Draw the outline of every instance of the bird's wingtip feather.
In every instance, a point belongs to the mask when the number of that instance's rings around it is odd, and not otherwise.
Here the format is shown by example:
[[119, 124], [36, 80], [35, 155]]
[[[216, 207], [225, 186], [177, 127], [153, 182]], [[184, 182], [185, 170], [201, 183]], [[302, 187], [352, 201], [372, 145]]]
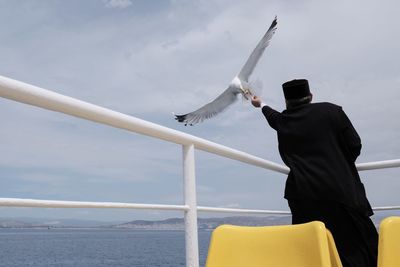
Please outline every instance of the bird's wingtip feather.
[[275, 14], [275, 17], [270, 27], [270, 29], [276, 27], [277, 23], [277, 17]]
[[186, 115], [188, 114], [182, 115], [175, 115], [174, 113], [175, 119], [176, 120], [179, 122], [185, 122], [186, 118]]

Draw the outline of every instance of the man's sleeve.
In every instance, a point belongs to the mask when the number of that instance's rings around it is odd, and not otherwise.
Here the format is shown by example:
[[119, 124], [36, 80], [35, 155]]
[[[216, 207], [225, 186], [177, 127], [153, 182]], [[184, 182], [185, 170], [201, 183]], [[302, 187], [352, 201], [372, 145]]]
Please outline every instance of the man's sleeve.
[[347, 116], [343, 110], [341, 110], [340, 118], [341, 122], [341, 132], [346, 148], [349, 159], [353, 162], [355, 162], [360, 153], [362, 145], [361, 144], [361, 140], [358, 134]]
[[281, 113], [273, 109], [267, 105], [263, 105], [262, 108], [262, 112], [264, 115], [269, 124], [273, 129], [277, 130], [278, 126], [278, 123], [281, 116]]

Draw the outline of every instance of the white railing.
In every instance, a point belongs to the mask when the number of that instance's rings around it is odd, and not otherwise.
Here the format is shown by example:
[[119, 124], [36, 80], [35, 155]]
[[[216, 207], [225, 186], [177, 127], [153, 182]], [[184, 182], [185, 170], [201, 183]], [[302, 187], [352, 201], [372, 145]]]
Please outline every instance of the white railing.
[[[42, 207], [65, 208], [108, 208], [141, 209], [172, 210], [179, 210], [184, 212], [185, 223], [186, 265], [192, 267], [199, 266], [197, 222], [197, 212], [219, 212], [257, 214], [291, 214], [287, 211], [236, 209], [197, 206], [194, 150], [198, 149], [211, 153], [284, 174], [290, 172], [287, 167], [272, 162], [201, 138], [165, 127], [76, 99], [53, 92], [28, 84], [8, 78], [0, 76], [0, 97], [5, 98], [51, 110], [118, 128], [182, 145], [183, 153], [184, 205], [141, 204], [135, 203], [95, 202], [42, 200], [11, 198], [0, 198], [0, 206], [15, 207]], [[359, 171], [385, 168], [400, 167], [400, 159], [359, 164], [357, 166]], [[392, 206], [388, 207], [377, 207], [373, 210], [387, 210], [400, 209], [400, 206]]]

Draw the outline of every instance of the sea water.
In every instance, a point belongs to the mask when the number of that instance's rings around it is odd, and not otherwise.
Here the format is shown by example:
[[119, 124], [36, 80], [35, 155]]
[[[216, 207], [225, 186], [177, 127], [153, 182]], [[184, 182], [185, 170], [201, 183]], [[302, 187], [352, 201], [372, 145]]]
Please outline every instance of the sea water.
[[[29, 266], [45, 267], [50, 266], [112, 266], [133, 266], [137, 267], [158, 266], [185, 266], [185, 235], [183, 231], [149, 231], [106, 229], [0, 229], [0, 266], [14, 266], [18, 267]], [[199, 231], [199, 248], [200, 266], [204, 266], [206, 258], [211, 232], [207, 231]]]

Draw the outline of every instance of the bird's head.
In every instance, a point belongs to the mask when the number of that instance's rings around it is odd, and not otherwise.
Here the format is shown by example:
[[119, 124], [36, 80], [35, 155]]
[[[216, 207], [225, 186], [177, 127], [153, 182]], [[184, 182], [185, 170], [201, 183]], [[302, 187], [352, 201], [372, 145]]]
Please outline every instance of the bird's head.
[[243, 98], [244, 98], [247, 100], [249, 100], [253, 94], [249, 84], [248, 82], [240, 80], [237, 76], [232, 80], [231, 85], [232, 86], [236, 88], [238, 93], [242, 94]]

